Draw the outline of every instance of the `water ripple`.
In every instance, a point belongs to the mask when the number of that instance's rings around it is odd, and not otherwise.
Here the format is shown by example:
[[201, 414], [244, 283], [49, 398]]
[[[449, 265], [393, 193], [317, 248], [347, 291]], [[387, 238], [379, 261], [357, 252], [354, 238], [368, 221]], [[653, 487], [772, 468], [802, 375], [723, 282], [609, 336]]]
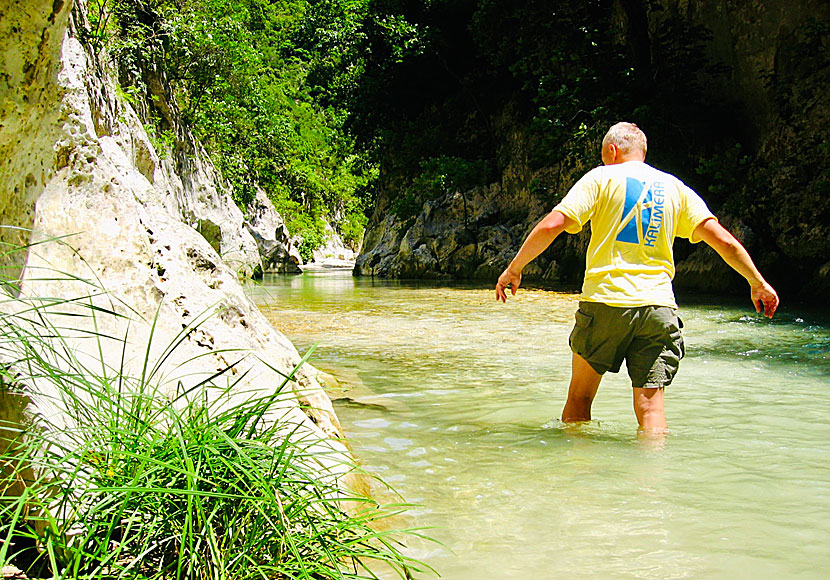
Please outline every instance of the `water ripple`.
[[830, 565], [826, 543], [830, 530], [830, 320], [826, 313], [782, 310], [771, 323], [744, 306], [696, 304], [683, 308], [688, 355], [666, 396], [671, 433], [657, 443], [637, 437], [626, 373], [604, 377], [594, 408], [594, 422], [575, 426], [555, 421], [565, 397], [569, 373], [568, 339], [577, 296], [538, 291], [521, 292], [505, 305], [496, 304], [491, 289], [395, 283], [345, 277], [333, 281], [326, 275], [279, 278], [259, 299], [268, 317], [301, 348], [321, 342], [312, 362], [400, 406], [337, 405], [337, 411], [362, 465], [394, 485], [406, 500], [423, 505], [409, 514], [413, 525], [428, 526], [447, 549], [412, 540], [408, 548], [452, 580], [578, 578], [626, 579], [823, 578]]

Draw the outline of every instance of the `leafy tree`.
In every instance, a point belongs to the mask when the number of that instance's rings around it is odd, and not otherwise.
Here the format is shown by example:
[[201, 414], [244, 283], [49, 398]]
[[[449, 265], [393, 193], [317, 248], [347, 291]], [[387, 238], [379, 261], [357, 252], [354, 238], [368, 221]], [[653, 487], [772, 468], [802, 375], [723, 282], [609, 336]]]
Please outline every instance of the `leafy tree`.
[[[308, 78], [312, 66], [339, 66], [349, 37], [348, 20], [334, 18], [350, 11], [357, 15], [362, 2], [315, 3], [298, 0], [92, 0], [88, 36], [109, 47], [118, 62], [122, 85], [144, 91], [154, 105], [144, 112], [147, 121], [162, 135], [174, 125], [172, 117], [178, 114], [210, 152], [221, 172], [231, 182], [235, 199], [243, 206], [251, 201], [258, 186], [264, 188], [284, 216], [290, 230], [317, 244], [323, 240], [323, 219], [335, 222], [352, 241], [360, 241], [367, 203], [363, 199], [378, 171], [353, 148], [352, 140], [344, 131], [345, 109]], [[171, 88], [170, 95], [159, 96], [158, 82]]]

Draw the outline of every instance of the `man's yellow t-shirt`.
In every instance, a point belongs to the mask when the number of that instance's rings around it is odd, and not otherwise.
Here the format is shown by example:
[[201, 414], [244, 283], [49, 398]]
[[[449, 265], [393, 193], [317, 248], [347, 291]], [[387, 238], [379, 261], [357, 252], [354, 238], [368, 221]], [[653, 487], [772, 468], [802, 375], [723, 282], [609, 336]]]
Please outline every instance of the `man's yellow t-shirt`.
[[587, 221], [591, 221], [591, 238], [586, 257], [586, 271], [581, 300], [604, 303], [611, 306], [633, 307], [650, 305], [676, 307], [672, 284], [675, 271], [672, 246], [675, 237], [689, 238], [694, 244], [693, 231], [705, 220], [714, 217], [702, 199], [679, 179], [637, 160], [595, 168], [581, 178], [554, 209], [578, 223], [566, 232], [578, 233]]

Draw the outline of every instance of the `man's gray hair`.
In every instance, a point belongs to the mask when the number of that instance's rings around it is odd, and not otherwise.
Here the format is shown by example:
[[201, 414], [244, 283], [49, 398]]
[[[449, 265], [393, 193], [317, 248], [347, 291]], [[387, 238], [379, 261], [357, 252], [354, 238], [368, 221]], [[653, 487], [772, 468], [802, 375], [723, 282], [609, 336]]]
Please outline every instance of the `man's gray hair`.
[[645, 154], [647, 150], [647, 142], [645, 134], [639, 128], [636, 124], [627, 122], [619, 122], [611, 127], [605, 136], [602, 142], [603, 147], [610, 143], [615, 145], [624, 154], [640, 151]]

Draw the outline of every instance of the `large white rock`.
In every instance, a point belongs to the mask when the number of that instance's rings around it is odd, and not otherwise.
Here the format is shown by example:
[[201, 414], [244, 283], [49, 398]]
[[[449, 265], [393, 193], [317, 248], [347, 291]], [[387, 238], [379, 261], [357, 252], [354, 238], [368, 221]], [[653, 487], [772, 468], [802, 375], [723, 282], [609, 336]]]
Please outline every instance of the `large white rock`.
[[[81, 3], [69, 17], [70, 6], [58, 0], [13, 1], [0, 12], [0, 52], [7, 56], [0, 79], [0, 212], [3, 225], [25, 229], [6, 229], [2, 242], [25, 241], [31, 228], [31, 250], [6, 257], [3, 266], [22, 267], [21, 297], [85, 298], [86, 306], [54, 305], [48, 322], [61, 328], [72, 322], [65, 343], [81, 360], [102, 361], [131, 375], [141, 374], [149, 345], [149, 360], [164, 360], [155, 377], [160, 396], [169, 398], [236, 363], [218, 382], [237, 383], [232, 394], [237, 399], [274, 391], [302, 358], [287, 338], [272, 327], [245, 294], [238, 275], [260, 266], [255, 240], [243, 227], [242, 214], [230, 199], [206, 157], [184, 131], [176, 130], [190, 156], [158, 155], [133, 109], [117, 97], [113, 82], [81, 45], [74, 31], [86, 10]], [[280, 399], [271, 416], [297, 424], [300, 434], [319, 437], [328, 454], [321, 456], [321, 466], [341, 472], [340, 463], [346, 447], [331, 439], [341, 436], [337, 419], [312, 367], [305, 366], [298, 373], [294, 396]], [[60, 425], [60, 409], [45, 383], [29, 380], [30, 412], [48, 415]], [[120, 314], [89, 317], [90, 305]], [[60, 311], [85, 315], [68, 319], [58, 315]], [[171, 355], [164, 349], [184, 337]]]
[[[69, 11], [68, 5], [50, 0], [3, 0], [0, 10], [0, 44], [2, 51], [0, 62], [0, 226], [0, 242], [23, 246], [28, 240], [28, 232], [24, 229], [31, 225], [34, 212], [34, 203], [51, 174], [55, 159], [64, 155], [60, 145], [63, 110], [60, 106], [62, 87], [54, 81], [60, 66], [60, 54]], [[4, 252], [0, 253], [0, 273], [15, 277], [25, 261], [25, 252]]]
[[326, 243], [321, 247], [312, 251], [312, 262], [319, 265], [347, 266], [352, 267], [357, 254], [353, 249], [347, 247], [340, 236], [328, 222], [325, 222]]

